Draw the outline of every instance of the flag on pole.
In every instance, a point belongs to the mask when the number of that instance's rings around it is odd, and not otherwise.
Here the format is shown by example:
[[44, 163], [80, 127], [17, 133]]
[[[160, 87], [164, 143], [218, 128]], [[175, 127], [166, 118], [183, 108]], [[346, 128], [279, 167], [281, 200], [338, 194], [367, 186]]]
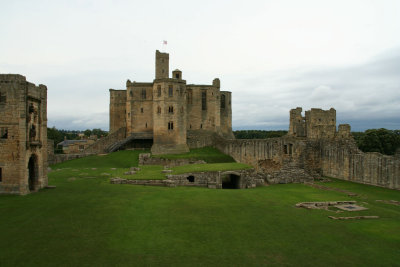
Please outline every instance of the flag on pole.
[[167, 41], [165, 40], [163, 40], [163, 45], [167, 45]]

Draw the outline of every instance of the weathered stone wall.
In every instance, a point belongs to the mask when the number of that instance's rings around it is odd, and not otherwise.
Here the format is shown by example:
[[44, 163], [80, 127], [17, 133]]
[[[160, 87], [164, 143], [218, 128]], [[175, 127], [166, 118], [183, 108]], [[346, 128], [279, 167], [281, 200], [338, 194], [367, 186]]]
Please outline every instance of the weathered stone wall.
[[116, 131], [121, 128], [125, 128], [126, 126], [126, 115], [127, 91], [125, 90], [121, 90], [109, 89], [110, 94], [109, 117], [109, 133], [112, 133]]
[[126, 115], [127, 137], [132, 133], [143, 132], [153, 132], [153, 83], [140, 83], [127, 81], [127, 94], [126, 111]]
[[42, 85], [36, 86], [34, 84], [27, 82], [25, 77], [21, 75], [9, 74], [2, 74], [0, 77], [0, 175], [0, 193], [17, 194], [26, 194], [47, 186], [47, 90], [46, 86]]
[[216, 137], [216, 133], [208, 131], [196, 130], [189, 130], [187, 134], [187, 143], [190, 149], [196, 148], [200, 148], [208, 146], [212, 146], [217, 142]]
[[310, 145], [306, 139], [287, 137], [280, 138], [260, 139], [225, 140], [216, 136], [215, 147], [224, 153], [233, 157], [236, 161], [248, 164], [252, 166], [259, 172], [266, 174], [267, 178], [270, 183], [277, 183], [298, 182], [309, 181], [321, 174], [315, 166], [319, 166], [319, 161], [318, 152], [312, 149], [307, 149]]
[[205, 187], [215, 189], [223, 189], [224, 177], [230, 176], [232, 175], [238, 177], [238, 181], [234, 188], [239, 189], [252, 188], [264, 185], [265, 179], [264, 175], [256, 172], [253, 168], [249, 170], [228, 171], [210, 172], [202, 172], [188, 173], [177, 175], [166, 175], [167, 179], [163, 180], [133, 180], [117, 178], [112, 178], [110, 182], [113, 184], [125, 184], [142, 185], [165, 186], [171, 187], [180, 186], [186, 186]]
[[[152, 153], [156, 154], [179, 153], [189, 152], [189, 149], [186, 143], [186, 137], [187, 133], [186, 126], [187, 110], [186, 103], [186, 80], [174, 79], [164, 78], [166, 79], [158, 79], [154, 80], [154, 92], [155, 94], [152, 114], [154, 123], [153, 140], [153, 145], [151, 149]], [[162, 92], [157, 91], [160, 87]]]
[[231, 92], [225, 91], [221, 91], [220, 94], [220, 127], [222, 136], [228, 139], [235, 139], [235, 138], [232, 131], [232, 103], [231, 99], [232, 95]]
[[322, 143], [321, 158], [323, 175], [346, 180], [361, 183], [385, 187], [395, 189], [400, 189], [400, 159], [396, 157], [392, 156], [383, 155], [379, 153], [364, 153], [359, 150], [353, 139], [341, 140], [326, 140]]
[[[332, 108], [329, 110], [325, 110], [314, 108], [308, 111], [305, 111], [305, 115], [304, 117], [301, 115], [302, 111], [302, 107], [298, 107], [290, 111], [290, 122], [288, 135], [298, 137], [306, 137], [310, 139], [330, 138], [334, 138], [336, 135], [336, 110]], [[341, 128], [341, 132], [345, 133], [347, 129], [345, 126]]]

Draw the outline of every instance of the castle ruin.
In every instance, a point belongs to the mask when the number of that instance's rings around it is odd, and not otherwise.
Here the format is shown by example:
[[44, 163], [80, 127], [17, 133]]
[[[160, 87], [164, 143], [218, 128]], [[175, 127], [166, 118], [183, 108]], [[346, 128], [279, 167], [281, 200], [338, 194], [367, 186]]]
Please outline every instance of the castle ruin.
[[169, 77], [169, 54], [156, 51], [155, 58], [155, 79], [151, 82], [126, 82], [126, 89], [122, 90], [110, 89], [110, 135], [123, 128], [128, 141], [121, 144], [138, 142], [145, 143], [150, 147], [153, 154], [162, 154], [189, 152], [187, 140], [190, 134], [215, 133], [226, 138], [233, 138], [232, 123], [231, 92], [220, 90], [220, 80], [216, 78], [208, 85], [187, 84], [182, 75], [182, 71], [177, 69], [172, 72], [172, 77]]
[[9, 74], [0, 74], [0, 118], [0, 193], [13, 194], [25, 194], [36, 191], [48, 185], [47, 172], [47, 90], [46, 86], [41, 84], [37, 86], [27, 81], [25, 77], [21, 75]]

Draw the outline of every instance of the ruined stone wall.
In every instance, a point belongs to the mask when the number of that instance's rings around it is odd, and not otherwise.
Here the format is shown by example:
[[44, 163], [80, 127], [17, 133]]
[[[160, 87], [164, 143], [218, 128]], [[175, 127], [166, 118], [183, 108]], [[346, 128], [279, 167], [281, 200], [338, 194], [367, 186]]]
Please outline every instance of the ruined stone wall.
[[305, 113], [306, 134], [307, 138], [315, 139], [322, 138], [334, 138], [336, 134], [336, 110], [332, 108], [329, 110], [325, 110], [313, 108]]
[[138, 185], [161, 186], [173, 187], [180, 186], [184, 186], [205, 187], [215, 189], [223, 189], [223, 180], [225, 176], [234, 175], [240, 178], [235, 188], [238, 189], [252, 188], [264, 185], [265, 178], [262, 174], [258, 173], [253, 169], [248, 170], [227, 171], [203, 172], [198, 172], [188, 173], [177, 175], [166, 175], [166, 180], [143, 180], [125, 179], [117, 177], [110, 179], [111, 184], [127, 184]]
[[364, 153], [359, 150], [353, 139], [337, 139], [335, 140], [325, 140], [322, 144], [321, 159], [323, 175], [355, 182], [385, 187], [395, 189], [400, 189], [400, 159], [396, 157], [384, 155], [375, 152], [371, 153]]
[[[302, 116], [302, 107], [298, 107], [295, 109], [290, 110], [290, 122], [288, 135], [298, 137], [306, 137], [310, 139], [329, 138], [334, 138], [336, 135], [336, 110], [332, 108], [329, 110], [325, 110], [314, 108], [308, 111], [305, 111], [305, 117]], [[341, 131], [345, 136], [346, 127], [342, 127]]]
[[295, 108], [297, 109], [291, 109], [290, 112], [290, 121], [288, 134], [292, 136], [299, 137], [305, 137], [306, 135], [306, 130], [305, 119], [302, 115], [302, 108], [300, 107]]
[[112, 133], [116, 131], [121, 128], [126, 127], [126, 113], [127, 95], [126, 97], [127, 91], [125, 90], [120, 90], [110, 89], [110, 95], [109, 118], [109, 133]]
[[238, 162], [246, 163], [252, 166], [259, 172], [266, 174], [267, 180], [271, 183], [280, 183], [310, 181], [314, 176], [317, 177], [320, 175], [316, 166], [319, 167], [319, 158], [314, 149], [307, 149], [309, 145], [306, 139], [286, 137], [282, 138], [256, 139], [225, 140], [216, 136], [215, 147], [222, 152], [231, 156]]
[[221, 91], [220, 94], [220, 128], [222, 136], [228, 139], [233, 139], [235, 138], [232, 131], [232, 105], [231, 96], [232, 96], [231, 92], [225, 91]]
[[35, 86], [34, 84], [27, 82], [25, 77], [21, 75], [7, 74], [0, 74], [0, 81], [0, 176], [0, 193], [19, 194], [26, 194], [32, 191], [36, 191], [43, 187], [47, 186], [47, 88], [43, 85]]

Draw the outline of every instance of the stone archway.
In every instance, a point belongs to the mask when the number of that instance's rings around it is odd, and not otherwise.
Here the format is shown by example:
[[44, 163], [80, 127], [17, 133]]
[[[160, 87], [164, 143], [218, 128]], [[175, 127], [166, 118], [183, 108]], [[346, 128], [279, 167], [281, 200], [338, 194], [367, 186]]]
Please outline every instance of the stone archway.
[[221, 176], [222, 189], [240, 189], [241, 187], [241, 175], [235, 172], [229, 172], [227, 173], [223, 173]]
[[34, 154], [33, 153], [29, 159], [28, 166], [28, 181], [29, 191], [36, 191], [38, 186], [38, 163], [37, 156]]

